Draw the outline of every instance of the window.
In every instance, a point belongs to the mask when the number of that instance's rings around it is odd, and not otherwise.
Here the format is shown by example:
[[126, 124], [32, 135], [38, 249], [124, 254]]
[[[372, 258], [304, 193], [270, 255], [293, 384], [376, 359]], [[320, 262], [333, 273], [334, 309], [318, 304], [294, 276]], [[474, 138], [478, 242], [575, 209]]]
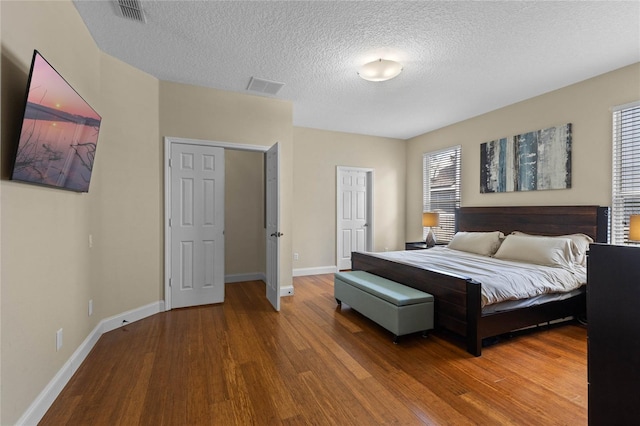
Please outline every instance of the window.
[[[437, 240], [446, 242], [451, 240], [455, 232], [455, 210], [460, 207], [460, 191], [461, 147], [457, 146], [443, 150], [423, 154], [423, 211], [434, 211], [439, 212], [439, 226], [433, 230]], [[423, 228], [423, 239], [429, 229]]]
[[630, 104], [615, 108], [613, 114], [613, 178], [610, 240], [611, 244], [623, 244], [628, 242], [629, 218], [631, 214], [640, 214], [640, 101]]

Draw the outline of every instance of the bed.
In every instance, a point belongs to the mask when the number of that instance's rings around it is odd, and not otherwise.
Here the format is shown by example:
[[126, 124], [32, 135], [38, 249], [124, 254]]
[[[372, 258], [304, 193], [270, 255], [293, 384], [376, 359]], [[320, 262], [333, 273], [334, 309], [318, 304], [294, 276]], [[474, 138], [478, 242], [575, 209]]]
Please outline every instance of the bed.
[[[424, 266], [420, 267], [379, 257], [372, 253], [353, 252], [352, 257], [352, 269], [366, 271], [429, 293], [435, 297], [435, 327], [453, 332], [465, 338], [467, 351], [476, 357], [481, 355], [483, 339], [503, 334], [515, 330], [555, 320], [584, 314], [586, 306], [586, 293], [584, 286], [567, 297], [531, 306], [517, 307], [504, 311], [491, 312], [482, 308], [482, 283], [471, 278]], [[579, 233], [587, 235], [597, 242], [607, 242], [608, 208], [597, 206], [521, 206], [515, 207], [462, 207], [456, 213], [456, 231], [479, 232], [500, 231], [507, 235], [515, 231], [538, 235], [555, 236]]]

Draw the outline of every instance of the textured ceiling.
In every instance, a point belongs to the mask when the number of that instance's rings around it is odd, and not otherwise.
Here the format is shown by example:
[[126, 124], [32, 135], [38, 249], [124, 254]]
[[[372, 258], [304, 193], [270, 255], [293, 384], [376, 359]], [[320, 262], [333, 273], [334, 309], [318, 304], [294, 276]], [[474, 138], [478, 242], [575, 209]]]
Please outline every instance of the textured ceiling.
[[[97, 44], [103, 51], [160, 79], [246, 93], [251, 76], [286, 83], [283, 89], [273, 97], [292, 101], [294, 126], [298, 126], [405, 139], [640, 61], [640, 2], [588, 1], [523, 2], [511, 1], [476, 2], [472, 1], [373, 2], [365, 1], [141, 1], [148, 22], [144, 24], [118, 17], [114, 1], [76, 1], [75, 5]], [[395, 79], [380, 83], [364, 81], [356, 75], [359, 65], [380, 58], [400, 60], [405, 70]]]

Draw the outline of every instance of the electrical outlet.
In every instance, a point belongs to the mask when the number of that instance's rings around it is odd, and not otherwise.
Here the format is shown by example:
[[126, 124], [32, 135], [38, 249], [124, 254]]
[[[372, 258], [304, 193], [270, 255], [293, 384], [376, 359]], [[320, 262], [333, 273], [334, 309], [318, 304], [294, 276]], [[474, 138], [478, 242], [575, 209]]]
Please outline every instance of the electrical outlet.
[[62, 348], [63, 344], [63, 330], [61, 327], [56, 333], [56, 351], [58, 351]]
[[89, 248], [92, 248], [93, 246], [93, 238], [92, 234], [89, 234], [88, 240], [89, 242]]
[[91, 298], [88, 303], [88, 315], [91, 316], [93, 312], [93, 301]]
[[299, 260], [299, 253], [295, 252], [297, 253], [294, 253], [293, 258], [294, 262], [295, 261]]

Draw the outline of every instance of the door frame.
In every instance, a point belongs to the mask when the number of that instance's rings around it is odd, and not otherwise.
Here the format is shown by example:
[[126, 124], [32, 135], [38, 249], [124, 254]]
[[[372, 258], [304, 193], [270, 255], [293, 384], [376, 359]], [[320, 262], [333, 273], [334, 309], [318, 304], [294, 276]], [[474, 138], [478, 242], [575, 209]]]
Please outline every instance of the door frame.
[[340, 259], [341, 241], [342, 229], [340, 225], [340, 214], [342, 207], [342, 201], [341, 192], [342, 186], [340, 177], [342, 172], [351, 170], [365, 172], [367, 180], [367, 242], [366, 251], [373, 251], [374, 243], [374, 187], [374, 168], [367, 168], [343, 166], [337, 166], [336, 169], [336, 251], [335, 255], [336, 263], [336, 271], [339, 271]]
[[172, 309], [170, 284], [171, 270], [171, 236], [169, 223], [171, 210], [170, 198], [171, 190], [171, 177], [169, 163], [172, 143], [197, 145], [223, 148], [244, 151], [260, 152], [265, 153], [271, 146], [267, 146], [244, 144], [240, 144], [227, 142], [171, 137], [164, 137], [164, 158], [163, 162], [164, 182], [164, 286], [165, 312]]

